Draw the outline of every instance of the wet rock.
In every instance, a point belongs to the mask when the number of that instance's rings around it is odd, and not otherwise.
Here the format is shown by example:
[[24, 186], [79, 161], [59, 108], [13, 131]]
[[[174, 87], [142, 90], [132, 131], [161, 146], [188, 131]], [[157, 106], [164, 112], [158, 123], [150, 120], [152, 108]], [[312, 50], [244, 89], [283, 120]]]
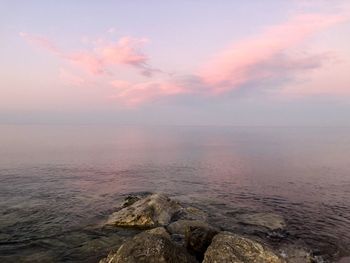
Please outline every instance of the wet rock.
[[227, 262], [238, 263], [285, 263], [285, 260], [279, 257], [266, 247], [257, 242], [241, 236], [228, 232], [222, 232], [214, 236], [211, 244], [205, 253], [203, 263], [223, 263]]
[[193, 227], [212, 228], [214, 231], [215, 229], [205, 222], [197, 220], [179, 220], [172, 223], [167, 226], [167, 230], [172, 234], [176, 234], [185, 235], [186, 232], [189, 227]]
[[174, 216], [174, 220], [192, 220], [207, 221], [207, 217], [208, 217], [207, 213], [200, 209], [193, 207], [185, 207], [187, 208], [183, 208], [177, 212]]
[[128, 195], [125, 199], [123, 204], [122, 205], [123, 208], [127, 207], [135, 203], [135, 202], [140, 200], [140, 197], [131, 195], [129, 197]]
[[341, 258], [338, 262], [339, 263], [349, 263], [350, 261], [350, 257], [345, 257]]
[[185, 236], [180, 234], [171, 234], [171, 239], [173, 243], [179, 246], [186, 247], [186, 243]]
[[312, 255], [304, 249], [302, 248], [291, 245], [287, 245], [280, 247], [279, 252], [280, 250], [280, 255], [289, 263], [311, 263], [315, 262]]
[[210, 227], [208, 223], [202, 221], [194, 220], [178, 220], [168, 225], [167, 228], [168, 232], [171, 233], [171, 237], [174, 242], [179, 245], [182, 246], [186, 247], [186, 242], [185, 235], [187, 230], [191, 227], [199, 227], [208, 228]]
[[195, 226], [189, 226], [186, 230], [185, 237], [186, 243], [186, 247], [192, 254], [196, 255], [196, 258], [200, 261], [202, 261], [206, 250], [210, 244], [213, 238], [218, 232], [217, 230], [211, 227]]
[[282, 229], [286, 227], [286, 223], [283, 217], [277, 214], [271, 213], [255, 213], [251, 214], [242, 214], [237, 216], [237, 219], [239, 223], [250, 225], [259, 226], [264, 227], [270, 230], [277, 230]]
[[155, 235], [161, 236], [170, 240], [170, 235], [164, 227], [158, 227], [153, 229], [152, 229], [145, 231], [145, 232]]
[[170, 221], [173, 215], [181, 209], [180, 205], [163, 194], [153, 194], [135, 202], [129, 206], [125, 207], [111, 215], [106, 224], [109, 225], [129, 227], [150, 228], [158, 226], [167, 225]]
[[140, 234], [139, 234], [125, 242], [116, 252], [109, 254], [107, 258], [101, 260], [100, 263], [170, 263], [176, 263], [180, 262], [187, 263], [192, 263], [197, 262], [194, 257], [188, 254], [185, 249], [177, 246], [172, 243], [169, 238], [163, 235], [165, 230], [158, 229], [158, 230], [153, 231], [159, 233], [157, 234], [153, 233], [149, 231], [146, 231]]

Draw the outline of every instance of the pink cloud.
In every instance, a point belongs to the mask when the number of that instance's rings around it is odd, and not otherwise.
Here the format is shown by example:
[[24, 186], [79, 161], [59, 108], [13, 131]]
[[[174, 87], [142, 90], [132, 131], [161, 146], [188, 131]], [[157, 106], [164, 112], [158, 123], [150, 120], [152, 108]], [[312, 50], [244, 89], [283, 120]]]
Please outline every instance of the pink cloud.
[[136, 107], [143, 103], [148, 102], [160, 97], [171, 96], [187, 93], [185, 89], [181, 86], [176, 84], [171, 81], [163, 81], [165, 80], [157, 81], [150, 81], [135, 83], [125, 81], [115, 80], [110, 83], [115, 89], [115, 94], [111, 97], [121, 102], [125, 105], [129, 107]]
[[101, 58], [104, 62], [104, 63], [113, 65], [114, 64], [127, 64], [139, 66], [145, 64], [148, 58], [145, 55], [138, 51], [138, 48], [142, 47], [146, 42], [147, 44], [147, 39], [143, 38], [144, 39], [135, 39], [128, 37], [123, 37], [116, 43], [111, 43], [101, 47], [97, 47], [97, 52]]
[[324, 63], [333, 59], [333, 54], [326, 52], [318, 54], [299, 53], [291, 52], [308, 38], [318, 32], [345, 21], [347, 17], [339, 15], [299, 15], [280, 25], [268, 27], [258, 36], [243, 40], [216, 54], [208, 61], [204, 65], [197, 73], [182, 77], [173, 77], [167, 80], [132, 83], [116, 81], [111, 84], [117, 89], [114, 98], [129, 106], [134, 106], [163, 97], [188, 94], [199, 96], [217, 96], [234, 90], [246, 88], [247, 84], [254, 86], [260, 86], [267, 83], [274, 83], [289, 81], [310, 71], [321, 67]]
[[20, 37], [21, 37], [30, 43], [39, 47], [40, 48], [44, 49], [58, 55], [61, 53], [60, 49], [51, 41], [47, 38], [40, 36], [36, 36], [23, 32], [21, 32], [19, 33]]
[[[283, 24], [267, 28], [259, 35], [236, 43], [224, 50], [213, 56], [212, 59], [203, 66], [198, 73], [206, 84], [213, 87], [212, 92], [219, 94], [231, 90], [240, 88], [244, 84], [264, 78], [273, 73], [266, 70], [266, 64], [277, 63], [278, 56], [301, 44], [307, 38], [318, 32], [348, 19], [349, 18], [341, 15], [332, 15], [304, 14], [295, 17]], [[283, 62], [283, 66], [288, 68], [288, 63], [295, 68], [305, 68], [304, 63], [310, 63], [309, 58], [297, 60], [298, 62], [292, 60]]]
[[93, 74], [109, 74], [113, 71], [112, 67], [118, 65], [129, 65], [140, 69], [140, 70], [143, 75], [145, 70], [152, 71], [147, 65], [148, 58], [139, 50], [148, 40], [144, 38], [139, 39], [128, 37], [123, 37], [116, 42], [108, 42], [101, 40], [94, 43], [93, 49], [87, 50], [67, 51], [57, 47], [58, 46], [48, 39], [44, 37], [31, 35], [27, 33], [20, 33], [20, 36], [32, 44], [40, 48], [44, 49], [80, 68]]
[[[305, 14], [296, 16], [282, 24], [265, 28], [259, 35], [236, 42], [224, 50], [217, 52], [196, 71], [185, 76], [177, 76], [166, 74], [158, 74], [154, 76], [154, 72], [165, 73], [148, 65], [149, 58], [140, 50], [149, 41], [144, 38], [138, 38], [124, 37], [115, 42], [107, 41], [103, 39], [93, 42], [87, 40], [92, 46], [91, 50], [82, 49], [74, 51], [66, 51], [57, 47], [54, 43], [45, 38], [22, 33], [20, 35], [29, 42], [52, 53], [70, 64], [91, 74], [101, 86], [107, 86], [114, 89], [113, 99], [129, 107], [135, 107], [141, 104], [165, 97], [184, 95], [201, 96], [216, 96], [230, 92], [234, 90], [244, 89], [248, 86], [257, 86], [261, 87], [265, 84], [277, 84], [295, 79], [307, 72], [319, 68], [326, 62], [332, 59], [333, 55], [328, 53], [309, 54], [305, 52], [297, 54], [294, 50], [303, 45], [307, 39], [317, 33], [337, 24], [348, 20], [350, 16], [338, 15]], [[132, 81], [110, 80], [116, 66], [130, 66], [137, 69], [141, 76]], [[66, 70], [61, 71], [61, 78], [65, 81], [77, 85], [85, 84], [82, 77], [70, 73]], [[141, 77], [146, 76], [146, 80]]]
[[59, 73], [59, 77], [65, 84], [75, 86], [82, 86], [85, 82], [83, 78], [77, 75], [72, 73], [71, 71], [61, 68]]

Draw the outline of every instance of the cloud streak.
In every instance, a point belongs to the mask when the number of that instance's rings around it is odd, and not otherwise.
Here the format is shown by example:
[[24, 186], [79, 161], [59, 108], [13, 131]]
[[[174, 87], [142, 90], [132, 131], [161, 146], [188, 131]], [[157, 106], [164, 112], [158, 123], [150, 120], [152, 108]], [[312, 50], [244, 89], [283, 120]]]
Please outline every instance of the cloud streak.
[[320, 31], [328, 28], [346, 20], [346, 17], [339, 15], [334, 15], [304, 14], [295, 17], [283, 24], [267, 28], [259, 35], [233, 44], [226, 49], [213, 56], [200, 70], [199, 74], [207, 85], [213, 87], [212, 92], [216, 94], [222, 93], [239, 88], [248, 83], [274, 77], [276, 75], [274, 71], [280, 66], [284, 69], [284, 73], [288, 75], [288, 69], [294, 72], [298, 69], [303, 70], [309, 68], [311, 61], [313, 66], [320, 66], [325, 56], [313, 55], [309, 57], [299, 58], [294, 58], [286, 55], [289, 50], [303, 43], [304, 40]]
[[118, 65], [127, 65], [132, 66], [141, 70], [142, 74], [146, 71], [150, 76], [152, 69], [147, 65], [148, 57], [139, 50], [149, 41], [145, 38], [140, 38], [140, 39], [128, 37], [121, 37], [117, 42], [98, 41], [94, 43], [94, 47], [89, 50], [65, 51], [50, 40], [44, 37], [21, 32], [20, 36], [32, 44], [42, 49], [46, 50], [62, 59], [67, 61], [76, 66], [88, 72], [96, 75], [111, 74], [112, 72], [112, 67]]
[[[96, 42], [92, 49], [69, 52], [59, 48], [48, 39], [24, 33], [19, 34], [29, 42], [48, 51], [78, 68], [90, 73], [108, 86], [113, 87], [114, 93], [111, 97], [130, 108], [164, 97], [169, 97], [182, 95], [191, 96], [220, 96], [232, 92], [245, 89], [249, 86], [257, 86], [261, 88], [267, 83], [273, 84], [293, 81], [306, 72], [319, 68], [326, 62], [331, 60], [333, 55], [328, 52], [313, 54], [295, 51], [304, 44], [307, 39], [320, 32], [345, 21], [349, 21], [349, 16], [345, 15], [311, 14], [300, 14], [283, 23], [265, 28], [260, 34], [231, 44], [225, 49], [211, 55], [209, 60], [203, 62], [201, 67], [190, 72], [185, 76], [169, 75], [149, 65], [149, 57], [140, 51], [148, 41], [146, 38], [121, 37], [117, 42], [103, 41]], [[135, 68], [141, 75], [141, 80], [125, 80], [121, 77], [110, 79], [114, 74], [114, 67], [119, 65]], [[61, 71], [62, 78], [69, 82], [79, 84], [84, 83], [81, 78], [66, 71]]]

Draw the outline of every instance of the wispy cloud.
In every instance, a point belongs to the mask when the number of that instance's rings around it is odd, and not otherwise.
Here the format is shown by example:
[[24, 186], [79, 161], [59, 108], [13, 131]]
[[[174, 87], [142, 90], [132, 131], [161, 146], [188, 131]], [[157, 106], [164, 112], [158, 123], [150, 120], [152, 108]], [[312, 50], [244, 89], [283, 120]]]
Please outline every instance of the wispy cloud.
[[[113, 87], [114, 93], [111, 97], [127, 106], [132, 107], [164, 97], [184, 95], [201, 96], [218, 96], [234, 91], [244, 89], [248, 86], [264, 86], [256, 84], [266, 83], [289, 82], [295, 80], [309, 70], [318, 68], [331, 59], [333, 55], [327, 51], [322, 53], [296, 52], [299, 47], [303, 45], [308, 38], [335, 25], [348, 20], [350, 16], [344, 15], [312, 14], [300, 14], [283, 23], [265, 28], [260, 34], [231, 44], [225, 50], [220, 50], [209, 59], [203, 62], [201, 67], [190, 72], [184, 76], [179, 76], [167, 74], [149, 64], [149, 57], [141, 51], [144, 45], [149, 41], [145, 38], [122, 37], [117, 42], [102, 40], [93, 43], [93, 47], [89, 50], [84, 49], [72, 51], [67, 51], [60, 48], [49, 39], [24, 33], [19, 34], [29, 42], [48, 51], [78, 68], [83, 69], [99, 79], [99, 83], [104, 82], [104, 86]], [[136, 80], [125, 80], [121, 77], [113, 77], [115, 65], [123, 65], [137, 69], [142, 76]], [[82, 83], [82, 78], [61, 69], [61, 77], [67, 81], [77, 85]], [[153, 74], [158, 72], [163, 74]]]
[[211, 60], [204, 65], [199, 74], [207, 85], [213, 87], [212, 92], [217, 93], [222, 93], [245, 86], [247, 83], [277, 77], [282, 78], [281, 73], [288, 75], [290, 72], [295, 73], [298, 69], [303, 70], [320, 66], [327, 56], [323, 55], [312, 55], [295, 57], [288, 52], [304, 42], [307, 38], [320, 31], [326, 29], [347, 19], [348, 18], [340, 15], [334, 15], [304, 14], [295, 17], [285, 23], [267, 28], [258, 36], [249, 38], [233, 44], [226, 49], [213, 56]]
[[177, 84], [171, 81], [159, 80], [161, 81], [149, 81], [134, 83], [119, 80], [115, 80], [110, 83], [115, 89], [115, 95], [111, 96], [112, 98], [116, 99], [121, 102], [125, 105], [129, 107], [135, 107], [146, 102], [153, 100], [160, 97], [170, 96], [174, 96], [187, 93], [187, 91], [184, 87]]
[[32, 44], [38, 47], [46, 50], [66, 61], [91, 73], [96, 75], [105, 74], [112, 74], [112, 67], [116, 65], [128, 65], [139, 69], [143, 75], [145, 71], [150, 75], [152, 70], [147, 64], [148, 57], [140, 51], [143, 45], [149, 41], [145, 38], [140, 38], [140, 39], [128, 37], [121, 37], [118, 41], [114, 42], [102, 40], [91, 43], [94, 45], [91, 49], [84, 49], [72, 51], [67, 51], [59, 47], [53, 42], [45, 37], [32, 35], [30, 34], [21, 32], [19, 35]]
[[59, 73], [59, 77], [65, 84], [75, 86], [81, 86], [85, 84], [85, 80], [81, 77], [73, 73], [69, 70], [62, 68], [60, 68]]

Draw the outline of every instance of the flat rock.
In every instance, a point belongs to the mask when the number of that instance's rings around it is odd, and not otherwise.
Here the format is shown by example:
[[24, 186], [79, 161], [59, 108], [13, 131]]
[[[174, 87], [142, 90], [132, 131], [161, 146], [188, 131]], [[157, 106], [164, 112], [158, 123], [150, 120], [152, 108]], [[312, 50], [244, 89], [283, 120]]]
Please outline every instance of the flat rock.
[[249, 239], [229, 232], [222, 232], [214, 236], [211, 244], [208, 248], [204, 255], [203, 263], [260, 263], [285, 263], [285, 260], [278, 256], [268, 248], [255, 241]]
[[127, 241], [115, 252], [109, 254], [107, 258], [101, 260], [100, 263], [177, 263], [181, 262], [186, 263], [193, 263], [197, 262], [194, 257], [187, 253], [185, 249], [177, 246], [172, 243], [169, 238], [163, 235], [165, 230], [157, 229], [157, 234], [147, 231], [141, 233], [132, 238]]
[[286, 227], [286, 223], [283, 217], [277, 214], [271, 213], [254, 213], [252, 214], [241, 214], [237, 216], [237, 219], [239, 223], [241, 223], [249, 225], [259, 226], [264, 227], [270, 230], [276, 230], [283, 229]]
[[109, 225], [129, 227], [148, 228], [159, 226], [167, 225], [170, 221], [174, 214], [179, 211], [182, 207], [176, 202], [172, 200], [164, 194], [153, 194], [140, 200], [138, 200], [116, 212], [111, 215], [108, 220], [106, 224]]

